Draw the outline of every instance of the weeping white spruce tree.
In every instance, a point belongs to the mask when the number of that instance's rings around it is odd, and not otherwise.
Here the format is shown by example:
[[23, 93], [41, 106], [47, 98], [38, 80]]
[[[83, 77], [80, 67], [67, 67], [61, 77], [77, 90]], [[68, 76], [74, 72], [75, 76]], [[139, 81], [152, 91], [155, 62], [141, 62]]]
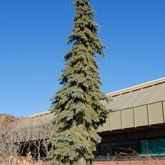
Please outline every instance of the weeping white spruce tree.
[[100, 136], [98, 135], [96, 130], [100, 125], [104, 123], [107, 115], [107, 111], [101, 101], [102, 100], [107, 100], [106, 95], [99, 90], [101, 83], [98, 70], [99, 70], [98, 66], [96, 63], [95, 57], [97, 54], [105, 57], [102, 50], [104, 47], [101, 42], [97, 35], [98, 27], [94, 19], [94, 11], [88, 0], [76, 0], [72, 3], [75, 8], [76, 12], [74, 20], [74, 24], [71, 35], [69, 37], [68, 44], [72, 43], [73, 45], [71, 50], [67, 52], [64, 58], [66, 62], [66, 67], [63, 71], [60, 80], [63, 87], [52, 97], [52, 109], [55, 113], [54, 120], [54, 127], [56, 128], [56, 132], [53, 136], [50, 141], [52, 146], [49, 155], [53, 161], [55, 165], [59, 162], [64, 165], [90, 165], [91, 161], [94, 156], [93, 154], [96, 150], [96, 146], [101, 140]]

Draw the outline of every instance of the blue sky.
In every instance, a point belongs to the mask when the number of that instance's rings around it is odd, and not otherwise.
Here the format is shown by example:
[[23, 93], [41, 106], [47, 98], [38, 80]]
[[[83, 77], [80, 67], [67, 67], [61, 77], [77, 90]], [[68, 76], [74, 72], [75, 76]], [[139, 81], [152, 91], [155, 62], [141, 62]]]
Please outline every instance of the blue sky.
[[[73, 19], [75, 12], [74, 8], [70, 4], [72, 0], [61, 0], [57, 1], [53, 0], [1, 0], [0, 3], [0, 113], [7, 113], [18, 117], [22, 117], [49, 110], [51, 104], [50, 99], [58, 90], [60, 87], [58, 79], [61, 74], [61, 70], [65, 68], [63, 57], [67, 51], [71, 48], [71, 45], [67, 45], [67, 39], [71, 31], [73, 24]], [[163, 77], [165, 76], [165, 0], [92, 0], [90, 1], [96, 12], [95, 18], [101, 29], [98, 34], [102, 41], [107, 47], [104, 51], [107, 57], [104, 59], [100, 57], [97, 58], [98, 65], [100, 66], [100, 74], [103, 85], [101, 87], [102, 91], [107, 93]]]

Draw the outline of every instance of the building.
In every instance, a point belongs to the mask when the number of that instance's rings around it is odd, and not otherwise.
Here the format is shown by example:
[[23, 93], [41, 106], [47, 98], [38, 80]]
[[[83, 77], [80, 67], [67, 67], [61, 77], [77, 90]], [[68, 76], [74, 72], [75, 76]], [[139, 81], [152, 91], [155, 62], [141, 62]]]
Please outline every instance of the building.
[[98, 132], [99, 132], [103, 140], [99, 147], [99, 154], [104, 155], [107, 153], [112, 154], [116, 153], [129, 152], [135, 151], [143, 155], [149, 154], [153, 156], [154, 155], [158, 156], [165, 155], [165, 78], [160, 79], [156, 80], [125, 89], [108, 94], [108, 96], [112, 98], [112, 101], [106, 106], [109, 111], [108, 117], [106, 122], [103, 126], [99, 128]]
[[[128, 88], [118, 91], [107, 94], [112, 100], [106, 105], [108, 112], [108, 117], [106, 122], [103, 126], [98, 129], [98, 132], [102, 138], [102, 143], [99, 144], [98, 147], [97, 155], [113, 155], [117, 154], [126, 153], [131, 154], [136, 152], [143, 156], [147, 154], [151, 155], [160, 156], [165, 156], [165, 78], [161, 78], [156, 80]], [[22, 121], [22, 125], [25, 129], [31, 127], [31, 131], [28, 131], [29, 137], [34, 140], [41, 139], [48, 139], [51, 135], [52, 132], [48, 129], [48, 125], [51, 123], [54, 114], [49, 112], [44, 112], [39, 114], [27, 117]], [[38, 131], [41, 127], [49, 132]], [[44, 124], [48, 124], [45, 129]]]

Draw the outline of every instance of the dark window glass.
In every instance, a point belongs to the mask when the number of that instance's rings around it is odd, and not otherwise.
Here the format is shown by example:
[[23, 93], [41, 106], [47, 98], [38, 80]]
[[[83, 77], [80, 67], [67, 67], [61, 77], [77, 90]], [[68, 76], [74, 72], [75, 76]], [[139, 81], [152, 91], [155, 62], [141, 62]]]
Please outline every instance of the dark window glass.
[[131, 154], [139, 152], [139, 145], [138, 141], [129, 141], [127, 142], [120, 142], [112, 143], [100, 144], [100, 154], [104, 156], [112, 155], [113, 156], [120, 154]]
[[145, 155], [148, 154], [155, 156], [162, 156], [160, 155], [164, 156], [165, 154], [165, 138], [161, 138], [159, 139], [153, 139], [145, 140], [141, 140], [141, 153]]

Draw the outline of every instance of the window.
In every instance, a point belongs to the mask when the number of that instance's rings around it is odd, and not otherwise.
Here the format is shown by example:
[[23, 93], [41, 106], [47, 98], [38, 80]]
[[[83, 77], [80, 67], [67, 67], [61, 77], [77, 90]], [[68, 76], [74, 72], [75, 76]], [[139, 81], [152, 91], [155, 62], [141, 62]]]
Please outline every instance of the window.
[[158, 138], [160, 139], [155, 139], [141, 140], [141, 153], [145, 155], [149, 155], [148, 154], [152, 156], [165, 156], [165, 138]]

